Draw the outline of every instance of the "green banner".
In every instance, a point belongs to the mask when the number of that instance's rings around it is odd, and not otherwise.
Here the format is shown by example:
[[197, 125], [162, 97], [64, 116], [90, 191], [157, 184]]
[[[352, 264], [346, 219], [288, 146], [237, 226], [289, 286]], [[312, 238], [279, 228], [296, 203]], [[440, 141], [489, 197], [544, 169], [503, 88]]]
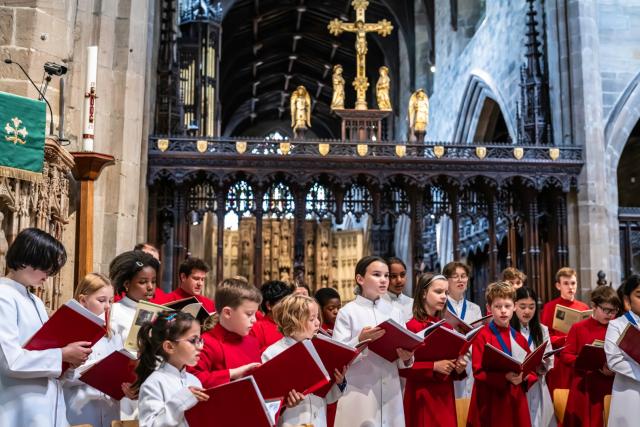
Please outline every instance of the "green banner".
[[46, 123], [46, 106], [44, 102], [7, 93], [0, 92], [0, 175], [21, 179], [34, 181], [40, 179], [43, 167]]

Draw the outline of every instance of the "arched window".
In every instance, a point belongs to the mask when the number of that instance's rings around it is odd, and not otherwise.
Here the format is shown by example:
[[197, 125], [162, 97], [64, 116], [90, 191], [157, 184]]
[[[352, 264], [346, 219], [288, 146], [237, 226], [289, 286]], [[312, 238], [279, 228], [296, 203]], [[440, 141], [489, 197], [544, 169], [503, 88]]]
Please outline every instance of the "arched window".
[[292, 218], [295, 211], [295, 203], [294, 198], [288, 186], [280, 182], [281, 183], [275, 183], [266, 191], [263, 201], [263, 211], [266, 216], [280, 219], [283, 218]]

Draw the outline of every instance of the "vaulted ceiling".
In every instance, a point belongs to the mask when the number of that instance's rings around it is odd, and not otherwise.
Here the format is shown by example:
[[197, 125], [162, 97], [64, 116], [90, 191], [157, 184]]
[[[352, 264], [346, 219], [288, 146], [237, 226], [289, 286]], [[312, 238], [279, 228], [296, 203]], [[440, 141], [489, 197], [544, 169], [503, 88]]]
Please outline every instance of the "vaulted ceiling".
[[[346, 106], [352, 108], [356, 98], [351, 83], [355, 75], [355, 35], [347, 32], [336, 38], [328, 33], [327, 24], [336, 17], [352, 23], [356, 15], [349, 0], [228, 0], [222, 4], [225, 13], [223, 24], [220, 79], [220, 96], [222, 116], [222, 131], [224, 135], [244, 135], [264, 123], [289, 121], [289, 95], [299, 85], [304, 85], [312, 97], [312, 131], [321, 138], [339, 138], [340, 121], [330, 110], [332, 91], [332, 66], [342, 63], [346, 85]], [[404, 43], [409, 57], [414, 58], [413, 0], [371, 0], [366, 15], [367, 22], [376, 22], [382, 19], [389, 19], [395, 27], [393, 33], [385, 38], [375, 35], [368, 36], [367, 72], [370, 85], [368, 104], [373, 107], [373, 95], [379, 67], [385, 64], [391, 69], [392, 85], [398, 88], [400, 63], [409, 59], [400, 57], [400, 43]], [[410, 78], [414, 79], [413, 61], [409, 61]]]

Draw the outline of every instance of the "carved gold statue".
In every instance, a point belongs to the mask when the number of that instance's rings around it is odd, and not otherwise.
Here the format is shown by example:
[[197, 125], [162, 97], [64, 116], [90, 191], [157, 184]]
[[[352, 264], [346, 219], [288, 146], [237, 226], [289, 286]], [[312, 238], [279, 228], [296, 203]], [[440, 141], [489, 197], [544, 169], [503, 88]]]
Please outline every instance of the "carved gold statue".
[[331, 110], [344, 109], [344, 105], [345, 93], [344, 89], [345, 81], [342, 75], [342, 65], [338, 64], [333, 67], [333, 75], [332, 79], [333, 87], [333, 93], [331, 106]]
[[310, 115], [311, 109], [311, 102], [309, 94], [304, 86], [298, 86], [291, 96], [290, 102], [291, 112], [291, 125], [294, 131], [305, 130], [311, 127]]
[[408, 112], [409, 118], [409, 126], [412, 133], [419, 139], [423, 138], [426, 132], [429, 121], [429, 100], [427, 95], [423, 89], [419, 89], [413, 93], [410, 99]]
[[376, 93], [378, 108], [381, 110], [392, 110], [390, 96], [390, 80], [388, 67], [382, 65], [379, 70], [379, 78], [376, 85]]
[[366, 62], [367, 46], [366, 35], [370, 32], [376, 32], [383, 37], [387, 36], [393, 31], [393, 26], [390, 21], [384, 19], [375, 23], [369, 23], [365, 22], [365, 12], [369, 4], [368, 0], [353, 0], [352, 5], [356, 12], [356, 22], [343, 22], [339, 19], [333, 19], [328, 25], [329, 33], [335, 36], [339, 36], [343, 31], [356, 33], [357, 70], [355, 79], [353, 85], [357, 93], [355, 108], [359, 110], [367, 110], [366, 94], [369, 84], [366, 75]]

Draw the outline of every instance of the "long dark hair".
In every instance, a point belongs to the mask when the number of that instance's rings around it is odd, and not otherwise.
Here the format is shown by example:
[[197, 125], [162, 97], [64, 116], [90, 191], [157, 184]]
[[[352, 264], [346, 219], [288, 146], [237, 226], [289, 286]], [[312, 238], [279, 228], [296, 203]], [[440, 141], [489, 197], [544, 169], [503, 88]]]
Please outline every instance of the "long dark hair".
[[[533, 300], [536, 305], [535, 311], [528, 325], [532, 339], [537, 348], [541, 343], [542, 345], [543, 337], [542, 328], [539, 319], [536, 294], [533, 289], [523, 286], [516, 290], [516, 297], [513, 303], [517, 303], [518, 300], [530, 298]], [[511, 326], [519, 332], [521, 328], [521, 323], [515, 312], [511, 319]]]
[[185, 334], [196, 320], [191, 314], [182, 312], [164, 311], [157, 315], [156, 319], [152, 321], [146, 322], [142, 325], [138, 333], [137, 340], [140, 359], [136, 369], [137, 378], [132, 387], [137, 391], [142, 384], [155, 370], [159, 362], [166, 361], [168, 357], [163, 348], [163, 342], [167, 340], [172, 341], [178, 340], [181, 336]]

